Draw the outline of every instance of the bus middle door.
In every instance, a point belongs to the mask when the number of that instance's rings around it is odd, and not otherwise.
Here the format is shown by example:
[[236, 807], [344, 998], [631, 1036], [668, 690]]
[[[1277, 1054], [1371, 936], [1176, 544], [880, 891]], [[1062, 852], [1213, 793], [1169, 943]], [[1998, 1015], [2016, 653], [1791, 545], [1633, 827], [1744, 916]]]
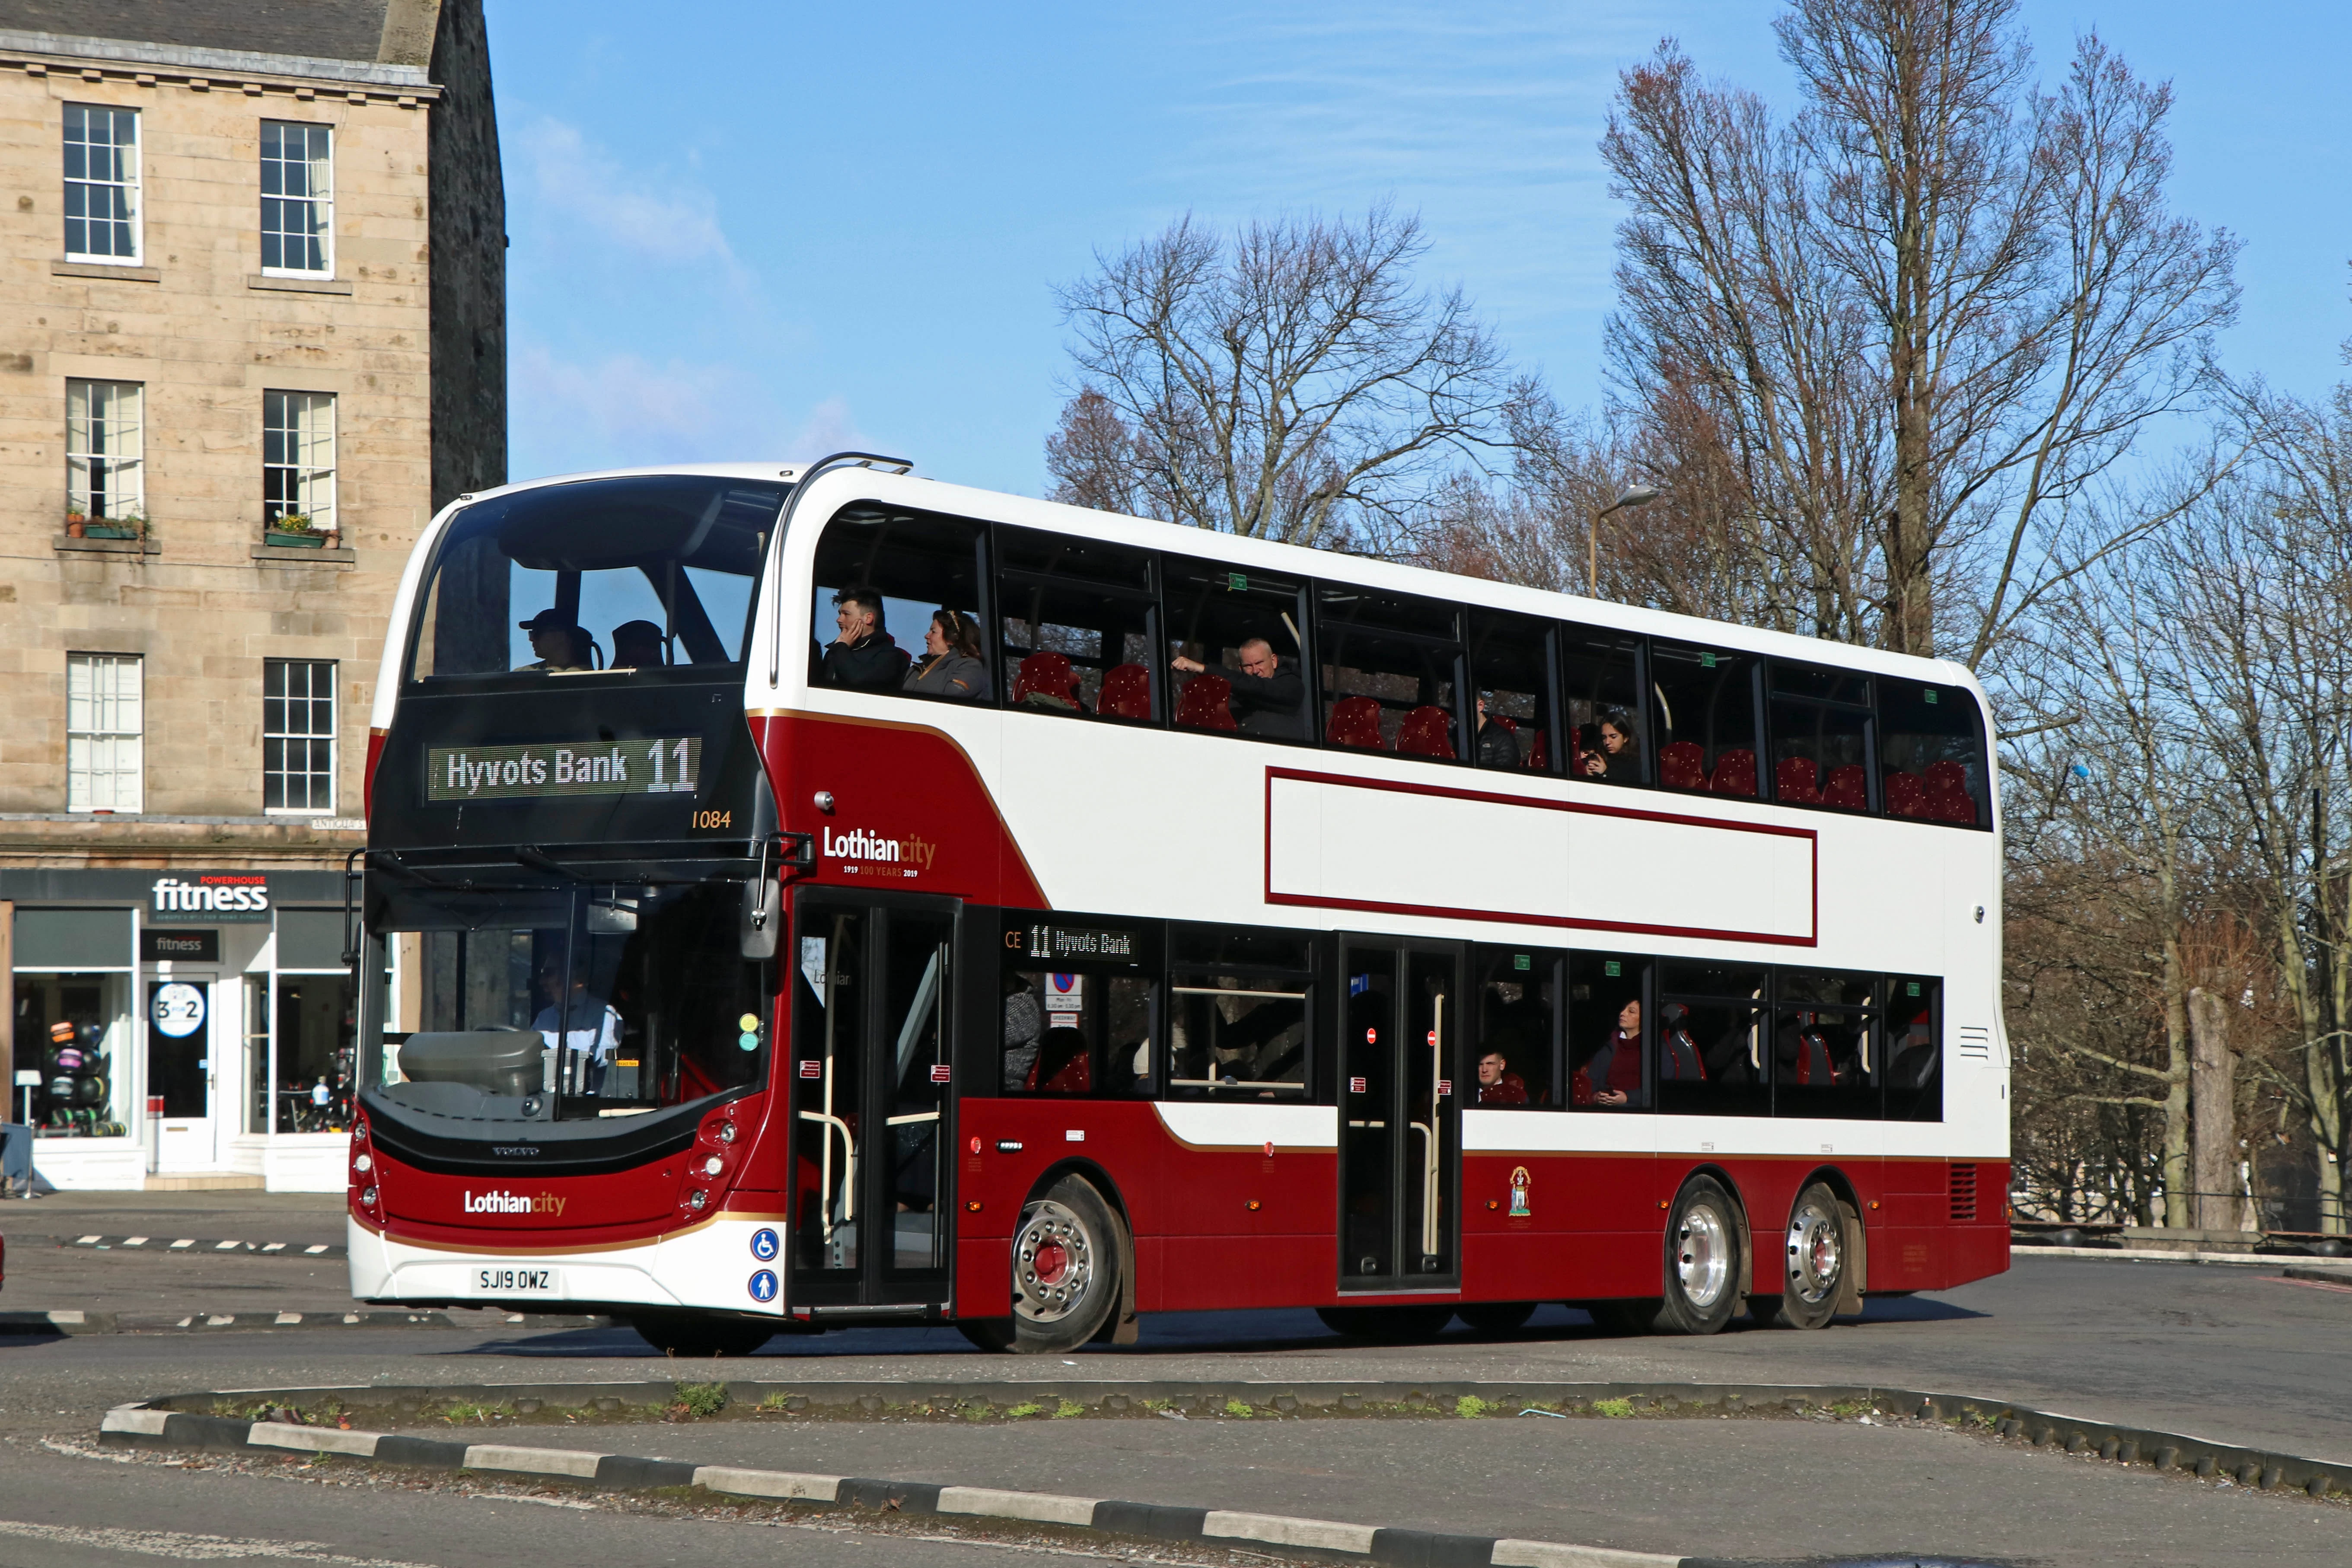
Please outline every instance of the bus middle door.
[[925, 1310], [948, 1301], [953, 1164], [947, 1157], [955, 900], [932, 898], [857, 898], [810, 890], [799, 898], [793, 934], [792, 1271], [788, 1304], [826, 1316], [868, 1309]]
[[1339, 1290], [1343, 1295], [1459, 1290], [1460, 1278], [1458, 1196], [1460, 1108], [1456, 1067], [1462, 1008], [1462, 954], [1454, 945], [1343, 936], [1341, 949], [1345, 997], [1340, 1009]]

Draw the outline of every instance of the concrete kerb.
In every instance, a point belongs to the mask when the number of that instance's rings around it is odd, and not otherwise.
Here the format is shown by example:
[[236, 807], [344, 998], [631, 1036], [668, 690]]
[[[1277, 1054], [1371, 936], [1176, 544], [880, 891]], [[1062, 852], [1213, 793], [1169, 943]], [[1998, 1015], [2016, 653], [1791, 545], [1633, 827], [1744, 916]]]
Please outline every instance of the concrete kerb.
[[[383, 1464], [540, 1479], [607, 1489], [693, 1488], [718, 1496], [990, 1519], [1160, 1539], [1230, 1542], [1310, 1557], [1417, 1564], [1523, 1564], [1529, 1568], [1658, 1568], [1703, 1561], [1562, 1543], [1522, 1542], [1003, 1489], [761, 1470], [504, 1443], [465, 1443], [199, 1413], [187, 1405], [284, 1408], [331, 1399], [351, 1413], [395, 1416], [449, 1401], [547, 1413], [668, 1411], [682, 1396], [676, 1382], [618, 1382], [599, 1384], [421, 1385], [231, 1391], [163, 1396], [115, 1408], [101, 1423], [101, 1446], [331, 1454]], [[1541, 1404], [1583, 1413], [1784, 1414], [1858, 1405], [1890, 1415], [1969, 1424], [2064, 1452], [2322, 1498], [2352, 1495], [2352, 1466], [2090, 1419], [1981, 1396], [1871, 1385], [1513, 1383], [1102, 1382], [1041, 1380], [1016, 1384], [726, 1382], [727, 1410], [862, 1417], [925, 1406], [1058, 1409], [1071, 1404], [1094, 1415], [1134, 1415], [1149, 1403], [1213, 1416], [1240, 1405], [1254, 1414], [1328, 1417], [1371, 1406], [1421, 1407], [1440, 1415], [1472, 1397], [1505, 1417]]]

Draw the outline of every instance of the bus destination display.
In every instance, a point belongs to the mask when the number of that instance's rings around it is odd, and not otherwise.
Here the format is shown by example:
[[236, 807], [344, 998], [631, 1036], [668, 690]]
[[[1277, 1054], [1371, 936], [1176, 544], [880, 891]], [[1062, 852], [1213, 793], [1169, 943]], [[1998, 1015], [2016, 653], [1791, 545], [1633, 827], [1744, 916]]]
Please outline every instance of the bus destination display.
[[458, 802], [488, 799], [695, 794], [700, 782], [701, 737], [637, 737], [619, 742], [538, 742], [518, 745], [428, 749], [426, 768], [427, 803]]

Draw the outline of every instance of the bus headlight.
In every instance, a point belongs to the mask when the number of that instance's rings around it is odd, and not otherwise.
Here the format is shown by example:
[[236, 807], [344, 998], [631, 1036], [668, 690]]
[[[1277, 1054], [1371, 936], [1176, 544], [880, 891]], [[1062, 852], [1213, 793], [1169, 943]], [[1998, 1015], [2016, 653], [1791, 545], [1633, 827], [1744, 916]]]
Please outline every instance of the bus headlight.
[[706, 1207], [708, 1203], [708, 1195], [705, 1191], [698, 1189], [689, 1193], [685, 1204], [690, 1210], [700, 1211]]

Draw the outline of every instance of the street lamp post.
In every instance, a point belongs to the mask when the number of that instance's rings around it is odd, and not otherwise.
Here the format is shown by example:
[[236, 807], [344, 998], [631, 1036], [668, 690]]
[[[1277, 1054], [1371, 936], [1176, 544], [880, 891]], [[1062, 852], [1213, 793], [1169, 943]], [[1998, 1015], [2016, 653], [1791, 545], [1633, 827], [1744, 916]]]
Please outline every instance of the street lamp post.
[[1598, 525], [1600, 521], [1618, 510], [1645, 505], [1658, 499], [1661, 493], [1657, 489], [1646, 486], [1635, 486], [1626, 489], [1612, 504], [1591, 512], [1589, 525], [1589, 541], [1588, 583], [1590, 596], [1598, 597]]

